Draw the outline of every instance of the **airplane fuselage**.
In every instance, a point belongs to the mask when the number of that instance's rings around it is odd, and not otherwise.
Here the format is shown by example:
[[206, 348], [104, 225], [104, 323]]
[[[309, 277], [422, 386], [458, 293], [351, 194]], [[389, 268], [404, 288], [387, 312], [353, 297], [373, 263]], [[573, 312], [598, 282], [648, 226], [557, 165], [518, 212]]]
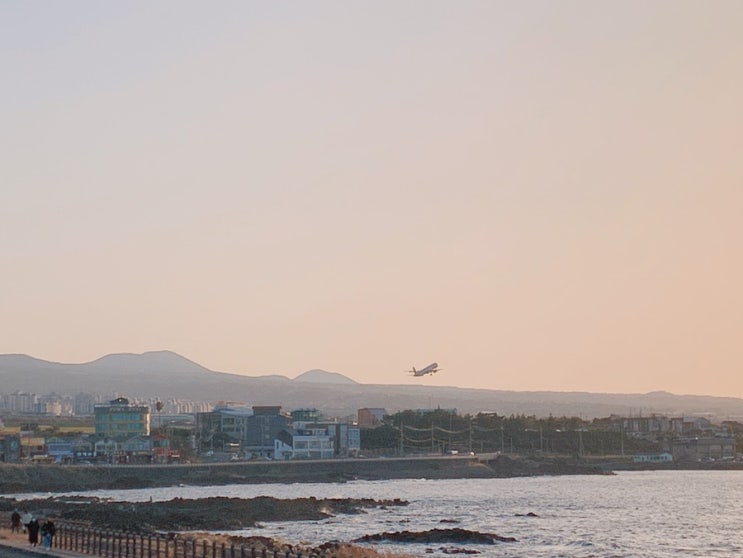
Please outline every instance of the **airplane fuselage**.
[[417, 371], [414, 366], [411, 373], [415, 376], [422, 376], [438, 372], [438, 364], [435, 362]]

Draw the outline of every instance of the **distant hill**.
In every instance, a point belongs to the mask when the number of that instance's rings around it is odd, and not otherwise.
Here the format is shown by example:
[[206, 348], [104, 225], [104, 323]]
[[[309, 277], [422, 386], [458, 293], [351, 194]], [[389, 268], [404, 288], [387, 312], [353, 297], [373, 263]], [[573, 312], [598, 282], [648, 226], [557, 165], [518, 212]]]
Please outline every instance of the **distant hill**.
[[52, 392], [64, 395], [83, 393], [151, 398], [180, 398], [214, 403], [220, 400], [242, 401], [250, 405], [281, 405], [286, 411], [313, 406], [329, 416], [352, 417], [360, 407], [380, 407], [392, 412], [406, 409], [437, 408], [452, 408], [461, 413], [495, 412], [501, 415], [521, 414], [541, 416], [581, 416], [585, 418], [606, 417], [612, 414], [635, 416], [655, 413], [669, 415], [702, 415], [720, 419], [743, 420], [743, 399], [692, 395], [676, 395], [665, 392], [642, 394], [602, 394], [579, 392], [525, 392], [414, 385], [361, 384], [341, 374], [311, 369], [292, 380], [281, 375], [247, 376], [213, 371], [171, 351], [158, 351], [139, 354], [112, 354], [88, 363], [68, 364], [49, 362], [26, 355], [0, 355], [0, 393], [23, 391], [41, 394]]
[[175, 374], [181, 378], [184, 374], [197, 377], [204, 374], [210, 374], [210, 370], [172, 351], [154, 351], [141, 354], [122, 353], [107, 355], [84, 365], [88, 369], [94, 370], [101, 374], [111, 373], [116, 374], [123, 372], [130, 374], [152, 374], [171, 375]]
[[328, 372], [323, 370], [315, 369], [302, 373], [293, 380], [296, 382], [301, 382], [325, 384], [358, 384], [355, 381], [339, 373]]

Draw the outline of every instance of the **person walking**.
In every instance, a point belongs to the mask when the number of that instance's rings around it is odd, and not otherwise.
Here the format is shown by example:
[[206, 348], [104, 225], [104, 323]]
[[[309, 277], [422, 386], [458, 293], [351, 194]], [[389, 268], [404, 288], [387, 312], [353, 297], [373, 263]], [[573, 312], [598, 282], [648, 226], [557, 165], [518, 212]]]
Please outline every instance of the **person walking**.
[[24, 532], [27, 532], [28, 526], [32, 520], [34, 518], [33, 517], [28, 511], [24, 511], [21, 520], [23, 526]]
[[35, 518], [30, 521], [27, 527], [29, 543], [32, 548], [37, 547], [39, 540], [39, 536], [40, 526], [38, 520]]
[[42, 545], [46, 550], [50, 550], [53, 545], [53, 539], [56, 532], [56, 528], [53, 521], [48, 517], [41, 527], [41, 535]]
[[11, 533], [19, 533], [21, 530], [21, 517], [20, 513], [15, 509], [11, 515]]

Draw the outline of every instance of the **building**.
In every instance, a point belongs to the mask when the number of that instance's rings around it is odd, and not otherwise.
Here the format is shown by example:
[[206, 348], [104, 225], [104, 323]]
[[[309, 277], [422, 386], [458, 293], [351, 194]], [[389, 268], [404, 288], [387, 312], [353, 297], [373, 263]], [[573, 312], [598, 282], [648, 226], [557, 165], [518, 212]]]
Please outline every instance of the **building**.
[[649, 454], [639, 454], [633, 456], [633, 463], [665, 463], [673, 461], [673, 457], [671, 453], [663, 452], [665, 453]]
[[95, 433], [104, 436], [129, 438], [135, 436], [145, 436], [150, 434], [150, 407], [142, 405], [132, 405], [125, 397], [120, 397], [111, 401], [107, 404], [95, 405], [94, 410], [94, 419]]
[[293, 421], [293, 427], [295, 431], [303, 431], [312, 430], [318, 432], [322, 432], [323, 435], [329, 436], [333, 443], [334, 453], [331, 457], [347, 457], [356, 456], [360, 449], [360, 429], [347, 423], [334, 421]]
[[613, 415], [610, 419], [614, 431], [621, 431], [630, 436], [650, 438], [665, 434], [680, 435], [690, 435], [694, 433], [710, 432], [715, 429], [708, 419], [701, 417], [691, 417], [687, 416], [677, 417], [669, 417], [654, 414], [649, 416], [629, 417], [622, 417]]
[[289, 430], [291, 426], [291, 417], [281, 413], [281, 406], [253, 406], [253, 415], [247, 419], [245, 435], [243, 442], [242, 450], [245, 455], [251, 457], [273, 457], [275, 446], [274, 441], [282, 430]]
[[357, 421], [359, 428], [375, 428], [382, 425], [383, 417], [387, 414], [385, 409], [381, 408], [364, 408], [357, 411]]
[[85, 393], [79, 393], [73, 397], [73, 407], [72, 411], [75, 416], [90, 416], [94, 415], [94, 410], [96, 402], [95, 396]]
[[177, 461], [181, 458], [179, 452], [170, 448], [170, 441], [167, 437], [160, 435], [154, 435], [150, 437], [151, 443], [152, 460], [157, 463], [172, 463]]
[[253, 416], [253, 409], [241, 403], [231, 403], [221, 402], [213, 411], [196, 413], [196, 432], [199, 453], [216, 452], [226, 452], [231, 450], [230, 444], [238, 444], [238, 448], [245, 438], [248, 422], [248, 418]]
[[45, 438], [40, 436], [22, 435], [20, 441], [21, 446], [20, 449], [21, 453], [20, 456], [22, 460], [29, 461], [38, 456], [46, 456]]
[[315, 408], [307, 408], [303, 409], [298, 409], [291, 412], [292, 423], [305, 422], [316, 422], [320, 419], [320, 415], [319, 411]]
[[4, 434], [0, 436], [0, 462], [18, 462], [20, 459], [20, 451], [21, 449], [20, 436], [13, 434]]
[[674, 461], [702, 461], [728, 459], [734, 459], [736, 455], [735, 439], [731, 437], [684, 437], [671, 440], [671, 451]]
[[118, 445], [119, 454], [123, 456], [123, 462], [131, 464], [147, 464], [151, 463], [153, 459], [152, 448], [152, 439], [148, 436], [134, 436]]
[[39, 407], [38, 396], [34, 393], [30, 393], [18, 391], [10, 394], [6, 394], [2, 396], [2, 406], [3, 410], [13, 413], [28, 414], [34, 414], [39, 412]]
[[326, 429], [320, 427], [316, 428], [304, 428], [279, 431], [274, 442], [274, 450], [273, 455], [275, 459], [329, 459], [334, 457], [335, 451], [333, 436]]
[[95, 460], [100, 462], [113, 463], [117, 461], [119, 451], [119, 447], [115, 439], [107, 436], [99, 436], [93, 441], [94, 447]]
[[69, 463], [73, 461], [74, 455], [72, 443], [72, 439], [57, 437], [53, 437], [46, 440], [46, 454], [55, 462]]
[[274, 442], [280, 431], [291, 429], [291, 417], [281, 413], [281, 406], [254, 406], [250, 408], [242, 406], [230, 406], [228, 407], [217, 407], [214, 411], [197, 414], [197, 434], [199, 453], [213, 455], [217, 453], [240, 454], [244, 457], [274, 457]]

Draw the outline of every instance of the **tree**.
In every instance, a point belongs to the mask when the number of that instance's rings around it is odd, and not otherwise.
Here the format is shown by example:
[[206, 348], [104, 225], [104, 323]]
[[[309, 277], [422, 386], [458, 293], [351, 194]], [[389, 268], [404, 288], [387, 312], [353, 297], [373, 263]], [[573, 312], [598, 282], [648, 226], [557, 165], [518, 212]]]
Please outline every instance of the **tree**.
[[158, 400], [155, 404], [156, 411], [158, 412], [158, 429], [162, 431], [161, 411], [164, 406], [163, 402]]

